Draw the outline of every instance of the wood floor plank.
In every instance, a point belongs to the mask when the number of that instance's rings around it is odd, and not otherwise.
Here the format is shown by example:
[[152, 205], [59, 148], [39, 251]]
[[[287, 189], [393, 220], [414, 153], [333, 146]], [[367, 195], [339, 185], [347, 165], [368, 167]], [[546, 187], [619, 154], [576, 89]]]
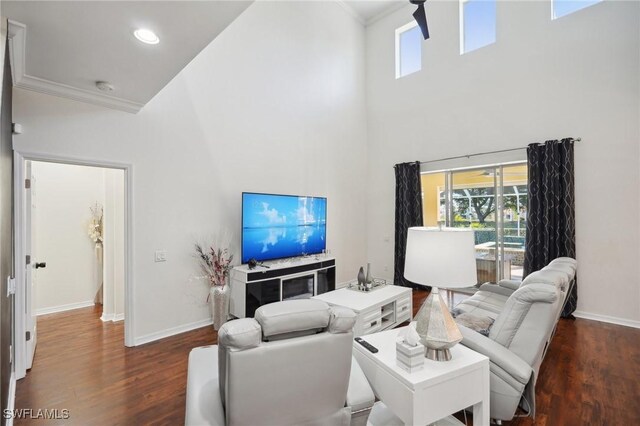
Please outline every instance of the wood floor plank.
[[[191, 348], [217, 343], [217, 334], [210, 326], [133, 348], [125, 348], [123, 323], [102, 323], [99, 308], [85, 308], [38, 317], [39, 340], [34, 365], [25, 378], [17, 383], [16, 408], [70, 409], [70, 420], [15, 419], [15, 424], [60, 425], [136, 425], [145, 424], [176, 425], [184, 422], [187, 358]], [[640, 425], [640, 404], [636, 403], [640, 395], [640, 330], [592, 321], [578, 320], [561, 320], [540, 372], [536, 388], [537, 418], [518, 418], [506, 425]], [[428, 294], [424, 291], [413, 291], [414, 315]], [[455, 304], [467, 296], [456, 293], [447, 301]]]

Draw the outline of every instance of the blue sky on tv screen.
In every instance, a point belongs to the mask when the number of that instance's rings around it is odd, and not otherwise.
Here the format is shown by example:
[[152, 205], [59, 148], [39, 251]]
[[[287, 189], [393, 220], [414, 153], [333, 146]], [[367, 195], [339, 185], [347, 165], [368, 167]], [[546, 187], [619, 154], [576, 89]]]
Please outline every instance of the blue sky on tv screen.
[[308, 254], [319, 253], [326, 248], [326, 198], [304, 197], [244, 193], [243, 198], [243, 223], [242, 260], [245, 264], [249, 259], [254, 258], [259, 261]]

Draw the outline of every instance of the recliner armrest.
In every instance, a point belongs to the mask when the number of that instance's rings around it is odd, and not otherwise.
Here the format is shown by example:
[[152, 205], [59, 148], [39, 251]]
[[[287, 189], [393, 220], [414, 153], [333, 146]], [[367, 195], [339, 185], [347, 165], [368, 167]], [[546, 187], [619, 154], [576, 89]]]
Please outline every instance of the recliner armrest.
[[493, 293], [508, 297], [515, 291], [495, 284], [489, 283], [485, 283], [480, 286], [480, 291], [484, 291]]
[[469, 348], [490, 358], [490, 361], [523, 385], [525, 385], [529, 382], [533, 369], [523, 360], [518, 356], [500, 344], [462, 325], [458, 325], [463, 337], [462, 344]]
[[351, 408], [352, 413], [355, 412], [369, 409], [375, 404], [375, 396], [371, 387], [363, 372], [355, 358], [352, 357], [348, 389], [347, 391], [346, 406]]
[[192, 426], [210, 425], [215, 426], [225, 426], [225, 415], [219, 388], [218, 363], [218, 345], [204, 347], [197, 347], [191, 350], [189, 355], [186, 394], [185, 426]]
[[516, 290], [520, 287], [521, 283], [521, 281], [517, 280], [503, 279], [498, 282], [498, 286], [506, 288], [514, 291]]

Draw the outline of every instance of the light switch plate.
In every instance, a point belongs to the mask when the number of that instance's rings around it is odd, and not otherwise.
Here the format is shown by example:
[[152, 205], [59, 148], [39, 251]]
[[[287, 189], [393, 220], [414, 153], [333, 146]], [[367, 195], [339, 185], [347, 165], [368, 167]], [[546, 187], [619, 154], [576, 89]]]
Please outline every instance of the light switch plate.
[[167, 260], [167, 252], [163, 250], [159, 251], [156, 251], [155, 254], [155, 262], [166, 262]]

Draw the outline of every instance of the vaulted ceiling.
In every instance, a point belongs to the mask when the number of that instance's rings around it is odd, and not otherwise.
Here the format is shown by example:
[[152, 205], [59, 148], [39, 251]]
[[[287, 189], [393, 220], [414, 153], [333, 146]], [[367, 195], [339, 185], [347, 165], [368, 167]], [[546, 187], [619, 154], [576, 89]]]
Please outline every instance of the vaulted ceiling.
[[[197, 55], [245, 10], [254, 0], [214, 1], [2, 1], [2, 16], [9, 19], [9, 32], [14, 84], [19, 87], [136, 113], [149, 101]], [[406, 4], [407, 0], [335, 0], [357, 19], [365, 25]], [[132, 35], [137, 28], [150, 29], [158, 35], [161, 43], [154, 45], [143, 44]], [[112, 90], [102, 91], [95, 85], [99, 80], [108, 82]]]
[[[172, 1], [168, 2], [144, 1], [130, 2], [106, 1], [2, 1], [2, 15], [10, 20], [9, 36], [12, 40], [13, 69], [16, 86], [85, 101], [135, 113], [162, 89], [166, 84], [250, 5], [253, 1]], [[157, 45], [142, 44], [133, 35], [133, 31], [139, 28], [152, 29], [161, 40]], [[113, 91], [105, 94], [96, 88], [96, 81], [107, 81], [113, 85]]]

